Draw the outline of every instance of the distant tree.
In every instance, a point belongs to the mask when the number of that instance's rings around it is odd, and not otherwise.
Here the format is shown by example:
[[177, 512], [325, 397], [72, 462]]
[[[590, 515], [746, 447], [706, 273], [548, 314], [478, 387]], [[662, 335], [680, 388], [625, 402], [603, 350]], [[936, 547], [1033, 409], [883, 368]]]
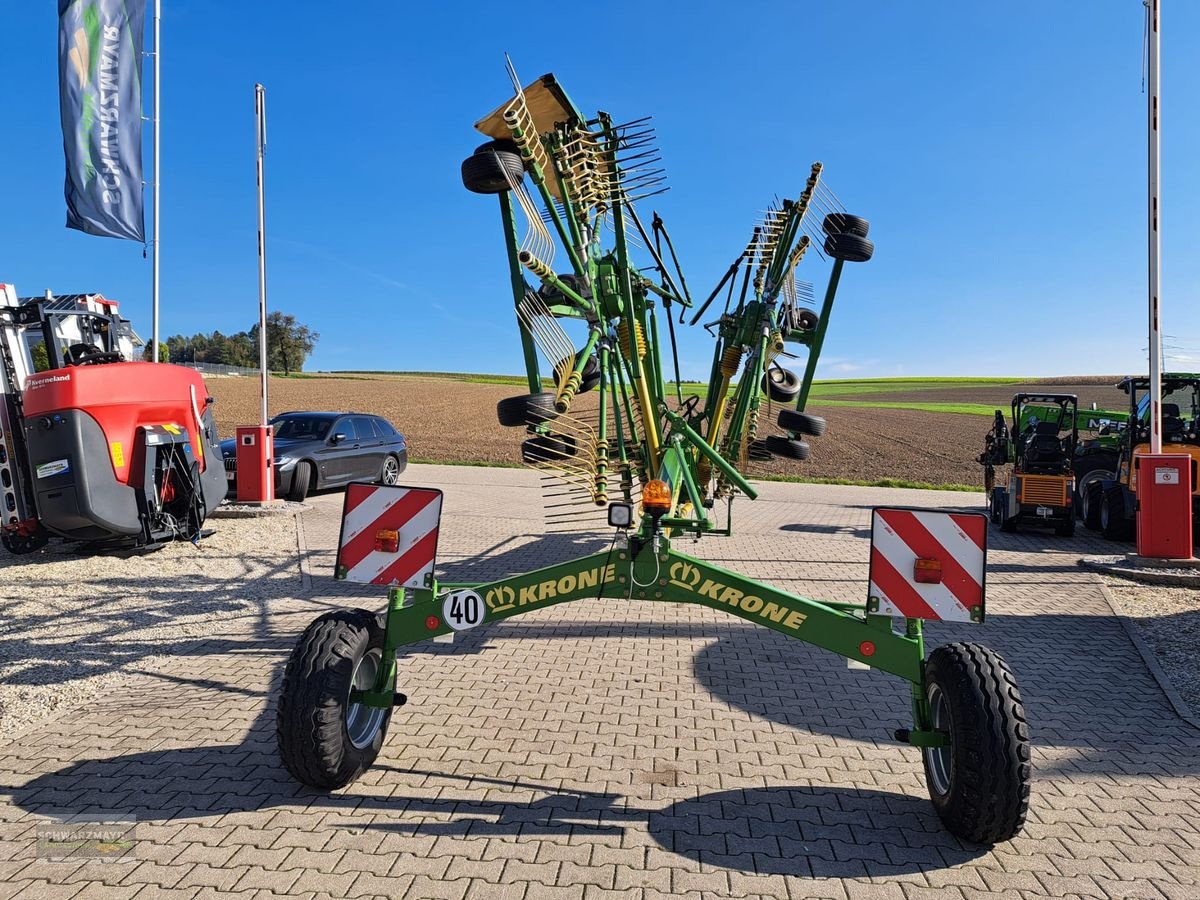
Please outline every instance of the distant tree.
[[[171, 361], [171, 350], [168, 343], [159, 341], [159, 361], [165, 363]], [[143, 350], [142, 357], [144, 361], [152, 361], [153, 357], [152, 352], [152, 344], [146, 344]]]
[[[285, 374], [302, 371], [305, 363], [319, 339], [319, 333], [313, 331], [305, 325], [298, 323], [293, 315], [276, 311], [269, 314], [267, 318], [267, 336], [268, 366], [273, 371], [281, 371]], [[251, 331], [252, 338], [257, 342], [257, 325]]]
[[47, 348], [43, 342], [34, 344], [31, 350], [32, 363], [35, 372], [42, 372], [48, 370], [50, 366]]
[[[198, 333], [189, 337], [174, 335], [168, 338], [160, 351], [160, 359], [181, 364], [200, 362], [255, 368], [259, 365], [258, 328], [256, 323], [250, 330], [227, 336], [216, 330], [210, 334]], [[294, 316], [274, 311], [267, 318], [268, 366], [270, 370], [286, 373], [300, 372], [319, 339], [319, 334], [297, 322]]]

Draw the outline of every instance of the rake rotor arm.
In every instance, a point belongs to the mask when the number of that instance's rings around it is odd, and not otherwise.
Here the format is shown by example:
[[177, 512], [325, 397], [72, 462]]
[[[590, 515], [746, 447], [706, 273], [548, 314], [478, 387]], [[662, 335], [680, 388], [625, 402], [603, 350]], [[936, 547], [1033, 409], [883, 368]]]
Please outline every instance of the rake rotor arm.
[[663, 403], [659, 409], [670, 424], [672, 431], [682, 435], [702, 455], [721, 471], [750, 499], [757, 499], [758, 493], [740, 473], [714, 448], [699, 434], [687, 424], [683, 417], [672, 411]]

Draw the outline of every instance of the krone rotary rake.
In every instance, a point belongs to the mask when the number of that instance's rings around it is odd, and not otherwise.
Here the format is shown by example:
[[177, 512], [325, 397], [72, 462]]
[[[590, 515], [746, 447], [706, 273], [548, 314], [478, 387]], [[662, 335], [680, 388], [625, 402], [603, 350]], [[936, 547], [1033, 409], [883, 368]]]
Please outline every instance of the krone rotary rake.
[[[603, 506], [617, 534], [609, 550], [485, 584], [439, 582], [434, 575], [442, 496], [436, 489], [356, 484], [347, 489], [336, 577], [390, 587], [386, 614], [357, 609], [327, 613], [308, 626], [287, 666], [278, 706], [279, 753], [291, 774], [320, 790], [345, 787], [373, 763], [384, 741], [393, 708], [407, 700], [397, 689], [397, 648], [578, 599], [695, 603], [715, 608], [900, 677], [911, 684], [912, 727], [897, 729], [894, 737], [921, 750], [931, 800], [948, 829], [967, 840], [990, 844], [1011, 838], [1023, 827], [1029, 797], [1030, 749], [1023, 707], [1013, 673], [999, 654], [975, 642], [945, 645], [924, 656], [924, 620], [983, 622], [987, 519], [980, 515], [879, 508], [873, 512], [870, 576], [865, 605], [802, 598], [681, 553], [671, 544], [681, 536], [729, 535], [733, 498], [757, 494], [742, 472], [747, 459], [778, 457], [804, 460], [826, 423], [805, 410], [843, 267], [872, 257], [867, 221], [844, 211], [814, 163], [797, 197], [773, 202], [753, 228], [747, 243], [707, 298], [694, 305], [669, 234], [656, 213], [646, 227], [634, 204], [666, 188], [648, 119], [616, 125], [607, 113], [585, 118], [551, 74], [523, 87], [509, 65], [514, 96], [475, 124], [489, 139], [461, 164], [466, 188], [498, 198], [529, 393], [499, 402], [500, 423], [523, 429], [522, 459], [559, 483], [577, 513]], [[708, 384], [685, 397], [678, 374], [676, 326], [701, 324], [716, 341]], [[795, 276], [808, 256], [832, 263], [820, 309], [812, 308], [813, 288]], [[802, 377], [783, 367], [790, 345], [808, 353]], [[659, 350], [665, 330], [670, 357]]]

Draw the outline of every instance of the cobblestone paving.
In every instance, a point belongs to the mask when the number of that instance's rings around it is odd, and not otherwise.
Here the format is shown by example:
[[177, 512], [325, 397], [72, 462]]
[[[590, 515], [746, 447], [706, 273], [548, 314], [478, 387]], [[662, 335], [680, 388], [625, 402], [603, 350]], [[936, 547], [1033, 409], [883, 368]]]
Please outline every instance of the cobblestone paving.
[[[263, 601], [260, 615], [231, 621], [96, 704], [43, 724], [0, 749], [0, 898], [435, 897], [439, 898], [874, 897], [1200, 897], [1200, 732], [1180, 721], [1077, 556], [1105, 548], [1092, 538], [992, 534], [987, 625], [933, 628], [929, 645], [964, 637], [989, 643], [1006, 655], [1019, 675], [1035, 739], [1035, 786], [1026, 833], [993, 850], [965, 844], [943, 832], [927, 801], [918, 754], [889, 737], [907, 718], [907, 687], [875, 671], [848, 671], [843, 659], [700, 606], [608, 601], [567, 603], [472, 631], [451, 645], [425, 642], [403, 652], [400, 672], [410, 703], [396, 712], [381, 760], [358, 783], [330, 796], [291, 783], [274, 756], [273, 696], [286, 655], [307, 621], [332, 605], [380, 606], [380, 593], [336, 587], [330, 577], [341, 497], [324, 494], [303, 517], [304, 567], [292, 598]], [[863, 599], [872, 504], [975, 507], [978, 495], [765, 483], [760, 501], [734, 507], [736, 537], [676, 546], [789, 590], [822, 599]], [[538, 481], [522, 471], [413, 466], [406, 481], [441, 486], [446, 493], [439, 569], [448, 580], [488, 579], [605, 548], [608, 534], [546, 534]], [[80, 813], [137, 819], [134, 844], [121, 862], [39, 860], [35, 838], [47, 817]]]

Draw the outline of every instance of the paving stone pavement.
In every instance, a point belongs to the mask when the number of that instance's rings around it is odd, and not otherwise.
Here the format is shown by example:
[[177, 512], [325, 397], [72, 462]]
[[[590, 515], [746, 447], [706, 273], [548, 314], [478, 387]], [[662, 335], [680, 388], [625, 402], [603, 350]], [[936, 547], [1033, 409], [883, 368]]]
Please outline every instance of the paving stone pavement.
[[[215, 624], [211, 639], [188, 644], [174, 657], [97, 703], [45, 723], [0, 748], [0, 898], [439, 897], [525, 898], [891, 897], [1200, 897], [1200, 732], [1178, 718], [1078, 556], [1108, 547], [1090, 537], [991, 534], [987, 625], [931, 628], [930, 645], [968, 636], [1005, 653], [1019, 676], [1035, 740], [1035, 783], [1028, 826], [1019, 839], [991, 849], [964, 844], [943, 831], [926, 798], [918, 752], [890, 739], [909, 709], [905, 684], [875, 671], [851, 671], [833, 655], [701, 606], [581, 600], [479, 628], [448, 644], [426, 642], [404, 650], [399, 669], [410, 703], [395, 712], [383, 754], [360, 782], [329, 796], [296, 786], [279, 766], [274, 751], [274, 694], [287, 653], [308, 620], [334, 605], [382, 606], [381, 593], [335, 585], [330, 578], [341, 497], [326, 493], [302, 519], [302, 561], [293, 598], [264, 601], [259, 617]], [[864, 599], [870, 506], [977, 507], [980, 495], [768, 483], [759, 501], [734, 506], [736, 537], [676, 546], [808, 597]], [[490, 579], [607, 547], [607, 533], [547, 534], [538, 479], [520, 470], [413, 466], [405, 481], [442, 487], [446, 496], [438, 569], [446, 580]], [[48, 817], [80, 813], [137, 819], [134, 844], [121, 862], [39, 860], [35, 838]]]

